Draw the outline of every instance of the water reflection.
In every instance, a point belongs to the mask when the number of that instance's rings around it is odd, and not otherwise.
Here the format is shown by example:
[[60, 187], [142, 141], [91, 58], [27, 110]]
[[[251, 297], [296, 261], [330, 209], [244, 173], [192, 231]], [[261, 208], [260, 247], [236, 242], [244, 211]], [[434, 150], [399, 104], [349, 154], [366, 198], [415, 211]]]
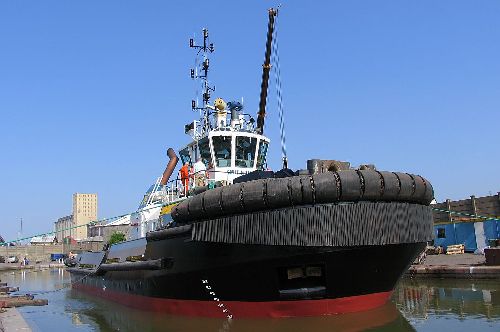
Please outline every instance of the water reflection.
[[229, 321], [219, 319], [170, 316], [131, 309], [105, 300], [89, 296], [69, 288], [69, 275], [62, 268], [42, 271], [27, 271], [4, 274], [0, 274], [0, 278], [13, 286], [20, 286], [22, 291], [34, 293], [49, 300], [49, 305], [45, 307], [30, 307], [20, 308], [21, 312], [35, 331], [142, 331], [247, 331], [251, 332], [260, 331], [395, 331], [436, 330], [441, 329], [466, 330], [497, 331], [500, 318], [500, 284], [497, 280], [487, 281], [451, 280], [403, 280], [394, 293], [393, 302], [374, 310], [366, 312], [323, 317], [275, 319], [236, 319]]
[[356, 313], [333, 316], [301, 318], [271, 319], [234, 319], [230, 321], [213, 318], [181, 317], [161, 315], [131, 309], [100, 299], [93, 298], [73, 290], [69, 296], [80, 301], [91, 301], [98, 305], [94, 308], [88, 309], [82, 314], [92, 319], [94, 323], [101, 327], [101, 331], [112, 331], [116, 330], [125, 331], [228, 331], [236, 332], [275, 331], [361, 331], [369, 330], [388, 331], [414, 331], [410, 324], [399, 312], [394, 304], [390, 303], [380, 308], [362, 313]]
[[406, 279], [401, 282], [394, 295], [395, 302], [402, 313], [406, 317], [418, 320], [424, 320], [429, 318], [429, 316], [439, 316], [443, 317], [450, 316], [462, 319], [485, 319], [488, 321], [500, 321], [500, 282], [497, 280], [486, 280], [480, 281], [453, 279], [420, 280], [416, 279], [412, 280]]

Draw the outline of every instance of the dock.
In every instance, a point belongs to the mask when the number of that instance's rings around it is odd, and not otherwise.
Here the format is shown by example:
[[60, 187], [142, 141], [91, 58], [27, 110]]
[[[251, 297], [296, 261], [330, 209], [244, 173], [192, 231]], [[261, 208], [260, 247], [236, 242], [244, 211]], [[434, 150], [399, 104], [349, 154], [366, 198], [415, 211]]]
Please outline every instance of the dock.
[[16, 308], [10, 308], [6, 309], [0, 309], [0, 332], [19, 331], [32, 331], [28, 324]]
[[500, 266], [486, 266], [485, 255], [479, 255], [468, 253], [448, 255], [443, 254], [439, 255], [428, 255], [423, 263], [424, 264], [415, 264], [411, 266], [405, 275], [405, 277], [412, 278], [452, 278], [475, 279], [495, 279], [500, 278]]
[[62, 263], [56, 262], [47, 262], [45, 263], [40, 263], [29, 265], [24, 266], [19, 264], [7, 263], [0, 263], [0, 272], [7, 271], [25, 270], [36, 269], [62, 268], [66, 266]]
[[19, 287], [9, 287], [8, 284], [0, 280], [0, 332], [9, 331], [31, 331], [31, 329], [25, 320], [16, 308], [22, 306], [43, 306], [48, 304], [48, 300], [44, 299], [35, 299], [33, 295], [25, 294], [27, 295], [11, 295], [11, 294], [19, 291]]

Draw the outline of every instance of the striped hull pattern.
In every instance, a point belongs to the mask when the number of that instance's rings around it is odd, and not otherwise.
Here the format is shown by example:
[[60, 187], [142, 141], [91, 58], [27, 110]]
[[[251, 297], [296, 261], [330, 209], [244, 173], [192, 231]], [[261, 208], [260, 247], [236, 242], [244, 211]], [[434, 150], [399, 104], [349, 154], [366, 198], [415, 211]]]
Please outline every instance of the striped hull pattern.
[[429, 241], [433, 239], [432, 209], [428, 206], [398, 202], [359, 202], [358, 203], [320, 204], [294, 207], [237, 215], [198, 222], [193, 224], [192, 239], [196, 241], [207, 241], [211, 242], [274, 245], [312, 246], [322, 246], [343, 247], [369, 245], [380, 245]]

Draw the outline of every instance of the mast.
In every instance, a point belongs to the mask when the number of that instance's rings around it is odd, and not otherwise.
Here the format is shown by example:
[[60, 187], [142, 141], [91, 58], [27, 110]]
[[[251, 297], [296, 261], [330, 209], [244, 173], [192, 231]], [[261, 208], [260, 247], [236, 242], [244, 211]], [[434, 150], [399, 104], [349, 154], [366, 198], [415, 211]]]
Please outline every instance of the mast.
[[197, 104], [195, 100], [192, 100], [191, 106], [192, 110], [199, 110], [203, 111], [203, 123], [202, 125], [203, 131], [207, 132], [210, 126], [208, 117], [209, 115], [209, 101], [211, 97], [211, 92], [215, 92], [215, 86], [213, 87], [210, 86], [208, 81], [209, 61], [208, 54], [214, 52], [214, 47], [213, 43], [209, 43], [209, 38], [208, 31], [205, 27], [203, 30], [203, 46], [199, 46], [195, 44], [194, 39], [190, 38], [189, 44], [190, 48], [198, 49], [198, 54], [203, 53], [203, 60], [200, 67], [202, 74], [198, 74], [198, 68], [191, 69], [191, 79], [201, 79], [203, 88], [203, 104], [200, 108]]
[[264, 126], [266, 110], [267, 95], [268, 91], [269, 75], [271, 67], [270, 59], [271, 57], [271, 53], [272, 39], [274, 28], [275, 16], [277, 16], [277, 10], [271, 7], [268, 12], [269, 16], [268, 28], [266, 45], [265, 58], [263, 66], [263, 70], [261, 88], [259, 107], [258, 115], [257, 120], [257, 127], [256, 129], [259, 134], [263, 134], [264, 130]]

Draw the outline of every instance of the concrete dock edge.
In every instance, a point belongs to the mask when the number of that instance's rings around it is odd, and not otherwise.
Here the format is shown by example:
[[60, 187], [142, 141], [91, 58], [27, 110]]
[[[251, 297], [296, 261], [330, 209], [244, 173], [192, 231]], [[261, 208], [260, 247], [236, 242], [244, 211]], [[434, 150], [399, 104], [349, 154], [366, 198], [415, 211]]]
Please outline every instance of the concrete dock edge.
[[29, 325], [16, 308], [6, 308], [4, 312], [0, 312], [0, 332], [23, 331], [32, 331]]
[[444, 265], [422, 266], [414, 265], [410, 267], [405, 276], [413, 278], [456, 278], [479, 279], [495, 279], [500, 278], [500, 266], [448, 266]]

